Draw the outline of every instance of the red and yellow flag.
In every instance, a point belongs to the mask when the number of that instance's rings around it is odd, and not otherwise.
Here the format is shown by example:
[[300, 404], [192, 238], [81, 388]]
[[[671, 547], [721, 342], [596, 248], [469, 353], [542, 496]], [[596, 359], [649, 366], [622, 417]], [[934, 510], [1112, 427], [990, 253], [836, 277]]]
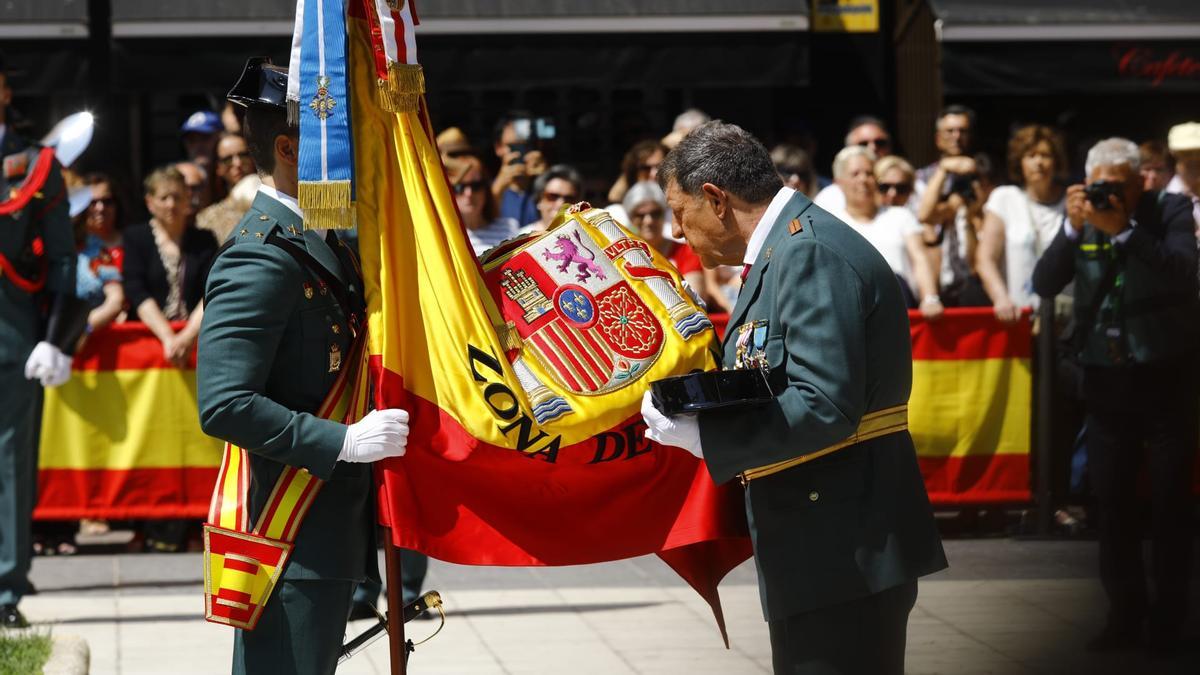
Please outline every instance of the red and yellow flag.
[[909, 404], [909, 423], [929, 496], [934, 505], [1028, 502], [1031, 498], [1029, 481], [1032, 413], [1031, 331], [1028, 313], [1011, 326], [999, 323], [990, 308], [950, 310], [936, 322], [926, 321], [918, 312], [911, 312], [913, 355], [913, 386]]
[[84, 348], [74, 357], [72, 378], [60, 387], [45, 389], [39, 462], [39, 501], [33, 516], [39, 519], [71, 519], [204, 518], [222, 454], [222, 443], [202, 433], [198, 417], [194, 355], [186, 368], [177, 368], [165, 360], [159, 340], [141, 323], [118, 324], [91, 334]]
[[658, 553], [712, 602], [719, 578], [750, 555], [738, 486], [716, 487], [702, 464], [687, 452], [646, 442], [638, 406], [650, 380], [715, 366], [712, 325], [682, 291], [680, 280], [654, 251], [595, 209], [575, 214], [543, 238], [513, 246], [481, 268], [468, 243], [434, 140], [423, 98], [415, 95], [412, 110], [387, 111], [380, 106], [371, 37], [377, 19], [367, 3], [351, 3], [349, 43], [360, 245], [368, 302], [370, 360], [378, 406], [407, 408], [412, 416], [407, 455], [382, 465], [381, 508], [395, 543], [450, 562], [481, 565], [558, 565], [590, 563]]

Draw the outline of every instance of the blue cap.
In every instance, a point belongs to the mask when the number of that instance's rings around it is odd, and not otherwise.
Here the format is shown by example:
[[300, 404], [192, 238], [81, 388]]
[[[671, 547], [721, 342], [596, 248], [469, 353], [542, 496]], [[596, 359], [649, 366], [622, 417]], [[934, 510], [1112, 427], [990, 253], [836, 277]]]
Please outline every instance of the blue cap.
[[208, 134], [216, 133], [225, 129], [219, 117], [215, 112], [208, 110], [200, 110], [191, 114], [182, 125], [180, 129], [181, 134], [195, 133]]

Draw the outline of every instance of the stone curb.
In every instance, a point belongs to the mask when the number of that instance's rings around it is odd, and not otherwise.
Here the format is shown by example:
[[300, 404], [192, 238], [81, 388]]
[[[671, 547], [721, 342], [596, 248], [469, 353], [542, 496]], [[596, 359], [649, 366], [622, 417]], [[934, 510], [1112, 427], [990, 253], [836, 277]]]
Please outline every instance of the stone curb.
[[43, 675], [88, 675], [90, 662], [90, 651], [87, 643], [83, 638], [73, 635], [57, 635], [52, 635], [53, 646], [51, 654], [43, 669]]

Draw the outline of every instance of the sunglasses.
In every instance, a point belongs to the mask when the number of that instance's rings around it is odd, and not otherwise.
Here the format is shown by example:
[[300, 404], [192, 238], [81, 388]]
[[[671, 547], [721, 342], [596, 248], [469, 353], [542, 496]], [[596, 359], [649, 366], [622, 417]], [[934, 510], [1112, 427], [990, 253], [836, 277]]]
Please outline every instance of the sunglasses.
[[890, 140], [885, 138], [880, 138], [876, 139], [870, 139], [864, 140], [858, 143], [859, 146], [866, 147], [873, 146], [877, 148], [884, 149], [890, 147]]
[[913, 186], [905, 183], [879, 183], [878, 188], [881, 193], [886, 193], [894, 191], [899, 195], [905, 195], [912, 192]]
[[639, 172], [648, 172], [652, 170], [658, 169], [659, 164], [638, 164], [637, 168]]
[[575, 202], [579, 198], [574, 194], [562, 194], [550, 192], [543, 192], [542, 198], [547, 201], [554, 202], [558, 201], [567, 202]]
[[481, 192], [487, 185], [486, 181], [480, 180], [453, 184], [454, 192], [459, 195], [463, 195], [469, 189], [476, 193]]
[[116, 202], [115, 198], [109, 197], [103, 198], [98, 198], [91, 201], [90, 205], [99, 205], [105, 207], [109, 207], [114, 206]]
[[219, 157], [218, 160], [222, 166], [231, 166], [236, 161], [245, 161], [251, 159], [250, 153], [243, 151], [230, 155]]

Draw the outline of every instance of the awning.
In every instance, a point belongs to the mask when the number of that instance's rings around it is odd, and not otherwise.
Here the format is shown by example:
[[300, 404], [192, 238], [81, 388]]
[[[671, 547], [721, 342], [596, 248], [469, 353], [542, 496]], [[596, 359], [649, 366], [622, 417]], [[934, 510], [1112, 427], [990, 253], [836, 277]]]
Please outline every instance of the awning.
[[1001, 94], [1059, 94], [1200, 93], [1200, 0], [1013, 0], [1005, 2], [972, 0], [930, 0], [937, 17], [937, 32], [941, 42], [943, 82], [947, 96]]
[[88, 21], [87, 0], [66, 0], [44, 1], [22, 0], [0, 0], [0, 39], [10, 40], [61, 39], [85, 38], [88, 34]]
[[[659, 0], [653, 3], [624, 0], [443, 0], [418, 4], [422, 35], [452, 34], [643, 33], [712, 32], [805, 31], [808, 27], [807, 4], [793, 0]], [[166, 2], [159, 0], [124, 0], [113, 7], [113, 37], [266, 36], [291, 34], [295, 4], [293, 0], [214, 0], [192, 3]]]

